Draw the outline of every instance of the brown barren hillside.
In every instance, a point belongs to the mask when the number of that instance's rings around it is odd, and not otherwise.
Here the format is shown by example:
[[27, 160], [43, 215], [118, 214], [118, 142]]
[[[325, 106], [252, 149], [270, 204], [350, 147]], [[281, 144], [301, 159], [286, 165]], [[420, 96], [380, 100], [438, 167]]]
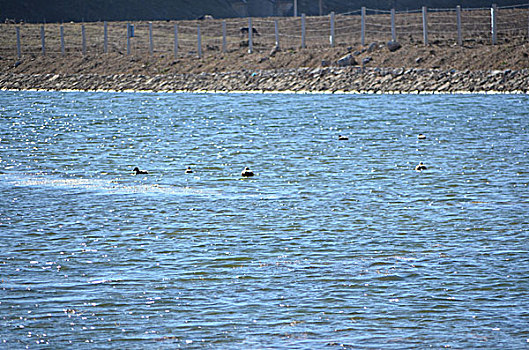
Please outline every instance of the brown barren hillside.
[[[353, 46], [352, 50], [345, 47], [322, 49], [290, 49], [281, 51], [271, 58], [267, 52], [256, 52], [250, 55], [244, 49], [223, 53], [210, 53], [201, 58], [191, 57], [180, 57], [176, 59], [166, 56], [151, 57], [145, 54], [129, 56], [114, 53], [104, 54], [91, 54], [84, 57], [77, 55], [65, 58], [36, 55], [19, 61], [13, 58], [1, 57], [1, 72], [32, 74], [140, 74], [146, 75], [227, 72], [239, 70], [262, 70], [307, 67], [320, 67], [323, 61], [334, 62], [344, 55], [355, 50], [361, 50], [362, 46]], [[364, 58], [371, 57], [371, 61], [363, 65], [367, 67], [406, 68], [423, 68], [467, 70], [476, 71], [516, 69], [524, 69], [529, 67], [529, 45], [505, 45], [499, 46], [481, 45], [474, 47], [446, 47], [433, 44], [427, 47], [419, 45], [410, 46], [404, 45], [402, 49], [392, 53], [382, 47], [372, 52], [359, 55], [356, 61], [360, 64]]]
[[[365, 41], [361, 43], [361, 15], [335, 15], [334, 46], [330, 42], [331, 27], [330, 16], [306, 17], [304, 45], [302, 49], [302, 18], [252, 18], [252, 27], [258, 31], [252, 35], [252, 49], [250, 54], [247, 32], [240, 31], [249, 25], [248, 19], [239, 18], [223, 20], [134, 22], [134, 37], [130, 38], [127, 50], [126, 22], [108, 22], [107, 27], [107, 53], [104, 53], [104, 23], [63, 23], [64, 54], [61, 49], [60, 24], [47, 24], [43, 26], [46, 52], [42, 52], [41, 24], [2, 24], [0, 28], [0, 72], [18, 74], [86, 74], [107, 75], [112, 74], [157, 75], [213, 73], [243, 71], [259, 71], [333, 66], [344, 55], [351, 54], [354, 58], [353, 65], [369, 68], [413, 68], [468, 71], [520, 70], [529, 68], [529, 46], [528, 27], [529, 9], [500, 9], [497, 15], [497, 43], [492, 45], [490, 10], [462, 11], [462, 38], [458, 45], [456, 11], [428, 13], [428, 44], [425, 45], [421, 12], [400, 13], [395, 16], [396, 39], [403, 47], [391, 53], [385, 44], [392, 38], [390, 14], [368, 15], [365, 22]], [[275, 23], [277, 19], [280, 50], [272, 52], [276, 42]], [[21, 58], [17, 56], [16, 27], [20, 32]], [[175, 54], [175, 25], [177, 30], [178, 49]], [[225, 41], [223, 41], [223, 21], [225, 25]], [[85, 34], [84, 49], [82, 36], [83, 26]], [[200, 47], [197, 41], [200, 26]]]

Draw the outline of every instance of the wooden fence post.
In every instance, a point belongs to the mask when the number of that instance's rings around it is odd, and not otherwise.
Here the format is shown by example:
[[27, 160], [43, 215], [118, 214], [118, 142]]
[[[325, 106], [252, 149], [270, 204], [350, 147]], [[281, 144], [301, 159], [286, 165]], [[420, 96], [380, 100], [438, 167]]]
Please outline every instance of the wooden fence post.
[[178, 53], [178, 25], [176, 24], [174, 24], [174, 56], [176, 60]]
[[104, 53], [108, 53], [108, 34], [107, 23], [105, 20], [104, 25]]
[[20, 27], [16, 27], [16, 35], [17, 51], [17, 55], [20, 60], [21, 57], [21, 51], [20, 34]]
[[319, 16], [322, 16], [323, 14], [323, 0], [319, 0]]
[[305, 13], [302, 13], [301, 18], [301, 48], [303, 49], [306, 47], [305, 42], [306, 38], [305, 37], [306, 28], [305, 24], [306, 16], [305, 18]]
[[491, 13], [491, 28], [492, 40], [492, 44], [495, 45], [497, 44], [497, 28], [496, 24], [497, 10], [497, 6], [496, 4], [492, 4]]
[[461, 6], [459, 5], [458, 4], [456, 8], [457, 20], [457, 34], [458, 40], [457, 38], [458, 45], [462, 46], [462, 37], [461, 18]]
[[41, 26], [40, 31], [41, 41], [42, 51], [42, 55], [45, 55], [45, 37], [44, 26]]
[[333, 10], [330, 14], [330, 43], [331, 47], [334, 47], [335, 45], [335, 13]]
[[127, 23], [127, 35], [126, 33], [127, 39], [127, 55], [130, 55], [130, 29], [131, 31], [130, 26], [130, 25], [131, 24]]
[[276, 18], [274, 22], [275, 30], [275, 46], [278, 50], [280, 47], [279, 32], [278, 25], [278, 21]]
[[222, 43], [222, 52], [225, 53], [227, 52], [227, 48], [226, 33], [226, 22], [224, 19], [222, 22], [222, 38], [223, 36]]
[[361, 10], [361, 45], [364, 46], [365, 46], [365, 23], [366, 11], [366, 7], [362, 7]]
[[252, 22], [251, 17], [248, 17], [248, 53], [253, 53], [253, 33]]
[[391, 10], [391, 35], [392, 41], [396, 42], [396, 36], [395, 19], [395, 10], [393, 7]]
[[153, 54], [153, 41], [152, 26], [152, 22], [150, 22], [149, 25], [149, 52], [152, 57]]
[[297, 0], [293, 0], [294, 4], [294, 7], [293, 11], [294, 17], [295, 17], [299, 16], [297, 14], [298, 10], [297, 5]]
[[65, 49], [64, 34], [64, 29], [62, 24], [60, 27], [60, 39], [61, 49], [61, 53], [64, 57], [65, 53]]
[[201, 38], [201, 36], [200, 25], [197, 25], [197, 46], [198, 58], [202, 58]]
[[84, 57], [86, 54], [86, 40], [85, 27], [83, 23], [81, 27], [82, 37], [82, 53]]
[[427, 8], [428, 7], [424, 6], [422, 8], [422, 13], [423, 31], [423, 41], [425, 46], [428, 45], [428, 40], [427, 21]]

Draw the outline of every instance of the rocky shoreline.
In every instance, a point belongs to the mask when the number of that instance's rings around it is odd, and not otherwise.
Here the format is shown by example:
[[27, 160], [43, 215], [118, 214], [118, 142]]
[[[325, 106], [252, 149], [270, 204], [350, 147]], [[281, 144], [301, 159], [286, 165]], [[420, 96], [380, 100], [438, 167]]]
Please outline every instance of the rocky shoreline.
[[340, 67], [323, 67], [319, 68], [309, 68], [266, 70], [245, 70], [217, 73], [148, 75], [132, 74], [38, 74], [0, 73], [0, 90], [39, 90], [60, 91], [69, 90], [92, 91], [114, 91], [201, 92], [205, 91], [220, 92], [296, 92], [301, 93], [316, 92], [347, 93], [529, 93], [529, 69], [513, 70], [469, 71], [426, 69]]

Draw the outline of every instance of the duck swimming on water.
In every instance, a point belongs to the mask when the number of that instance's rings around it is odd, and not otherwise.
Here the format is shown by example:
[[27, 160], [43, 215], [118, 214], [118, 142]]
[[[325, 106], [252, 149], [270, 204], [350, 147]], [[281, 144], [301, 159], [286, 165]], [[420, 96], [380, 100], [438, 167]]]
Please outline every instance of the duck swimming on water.
[[426, 136], [423, 134], [418, 134], [417, 138], [420, 140], [425, 139], [426, 139]]
[[420, 162], [415, 168], [416, 171], [420, 171], [425, 170], [428, 168], [422, 163], [424, 162]]
[[246, 168], [242, 171], [241, 176], [244, 177], [249, 177], [254, 176], [253, 170], [252, 172], [249, 168], [250, 167], [244, 167]]
[[136, 175], [141, 174], [147, 174], [150, 173], [146, 170], [141, 170], [137, 167], [136, 167], [132, 170], [134, 171]]
[[348, 140], [348, 137], [347, 136], [339, 135], [338, 140]]
[[187, 174], [193, 173], [193, 171], [190, 167], [189, 165], [185, 171], [186, 175]]

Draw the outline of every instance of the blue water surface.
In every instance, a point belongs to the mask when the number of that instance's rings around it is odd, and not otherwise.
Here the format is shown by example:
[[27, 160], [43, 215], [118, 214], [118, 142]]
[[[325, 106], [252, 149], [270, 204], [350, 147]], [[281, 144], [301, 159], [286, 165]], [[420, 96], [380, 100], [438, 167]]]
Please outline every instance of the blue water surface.
[[[92, 92], [0, 92], [0, 348], [229, 349], [354, 349], [464, 348], [511, 349], [529, 348], [529, 97], [525, 95], [355, 95], [114, 93]], [[239, 176], [246, 165], [257, 175], [249, 179]], [[150, 171], [148, 175], [132, 175], [134, 166]], [[428, 169], [419, 173], [413, 169], [422, 160]], [[188, 165], [195, 171], [186, 175]]]

